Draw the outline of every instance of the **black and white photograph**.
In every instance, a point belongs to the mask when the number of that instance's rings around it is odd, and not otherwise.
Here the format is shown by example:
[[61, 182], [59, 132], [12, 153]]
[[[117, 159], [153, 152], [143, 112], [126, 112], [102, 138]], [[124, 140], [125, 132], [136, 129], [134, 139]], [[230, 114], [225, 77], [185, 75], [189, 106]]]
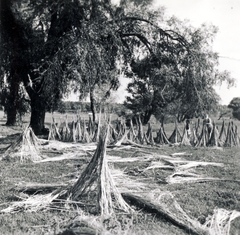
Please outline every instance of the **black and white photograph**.
[[240, 0], [0, 0], [0, 235], [240, 235], [240, 18]]

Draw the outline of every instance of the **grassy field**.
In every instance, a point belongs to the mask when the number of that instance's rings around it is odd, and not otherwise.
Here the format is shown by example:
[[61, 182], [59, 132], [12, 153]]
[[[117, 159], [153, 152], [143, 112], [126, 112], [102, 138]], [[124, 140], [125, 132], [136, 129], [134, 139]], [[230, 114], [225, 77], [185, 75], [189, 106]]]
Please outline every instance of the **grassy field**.
[[[215, 208], [221, 208], [240, 211], [240, 154], [239, 147], [227, 148], [214, 148], [169, 146], [165, 145], [160, 148], [137, 148], [139, 147], [107, 149], [107, 157], [137, 158], [135, 162], [124, 161], [110, 163], [114, 168], [122, 170], [129, 178], [145, 183], [146, 187], [141, 190], [148, 194], [149, 188], [153, 191], [158, 190], [163, 193], [171, 192], [177, 202], [190, 218], [204, 224], [208, 216], [213, 214]], [[35, 210], [29, 211], [23, 208], [15, 213], [0, 213], [0, 234], [14, 234], [18, 235], [25, 234], [107, 234], [107, 230], [112, 234], [164, 234], [175, 235], [194, 234], [190, 231], [184, 230], [173, 224], [167, 219], [155, 213], [133, 206], [135, 212], [131, 214], [117, 213], [115, 220], [101, 220], [98, 215], [89, 214], [85, 207], [75, 207], [71, 206], [57, 208], [47, 207], [39, 211]], [[94, 149], [87, 152], [81, 150], [81, 145], [75, 148], [71, 147], [73, 143], [65, 144], [58, 143], [58, 148], [45, 147], [41, 152], [49, 157], [53, 157], [68, 153], [79, 154], [79, 159], [66, 159], [62, 161], [35, 163], [31, 162], [19, 163], [19, 161], [10, 161], [4, 160], [0, 161], [1, 174], [0, 205], [1, 210], [7, 208], [13, 201], [21, 201], [25, 194], [18, 191], [18, 187], [27, 183], [62, 184], [72, 185], [87, 165], [91, 158], [90, 154], [94, 154]], [[222, 167], [211, 165], [201, 165], [193, 168], [195, 174], [211, 178], [217, 178], [222, 180], [201, 181], [197, 182], [185, 181], [174, 183], [167, 183], [166, 179], [175, 172], [172, 168], [154, 168], [147, 170], [154, 162], [161, 162], [161, 156], [169, 156], [175, 153], [186, 153], [180, 158], [187, 161], [222, 163]], [[0, 129], [1, 133], [0, 146], [1, 155], [4, 151], [4, 148], [15, 141], [22, 129], [21, 127], [7, 127], [3, 125], [5, 120], [0, 112], [1, 125]], [[230, 234], [240, 234], [240, 220], [236, 219], [232, 224]], [[165, 124], [165, 130], [168, 136], [172, 133], [175, 124]], [[151, 121], [155, 131], [159, 128], [160, 124], [153, 120]], [[47, 126], [51, 121], [51, 115], [47, 113], [46, 122]], [[124, 183], [126, 187], [132, 187], [127, 179]], [[24, 117], [25, 126], [29, 117]], [[147, 160], [142, 160], [144, 156], [151, 157]], [[38, 191], [39, 196], [47, 192]], [[233, 122], [240, 127], [238, 120]], [[68, 114], [69, 122], [73, 118]], [[56, 119], [62, 115], [55, 114]], [[88, 113], [84, 117], [88, 120]], [[222, 121], [216, 123], [221, 126]], [[183, 124], [178, 127], [184, 128]]]
[[[54, 117], [55, 121], [58, 122], [62, 122], [66, 119], [66, 117], [69, 122], [76, 120], [76, 114], [72, 113], [63, 114], [56, 112], [52, 115], [51, 113], [46, 113], [45, 122], [45, 126], [49, 127], [52, 121], [52, 117]], [[167, 123], [165, 124], [164, 125], [164, 129], [168, 137], [170, 136], [174, 129], [175, 125], [175, 124], [171, 123]], [[158, 122], [153, 116], [150, 120], [150, 122], [152, 126], [153, 132], [157, 132], [159, 130], [160, 126], [160, 122]], [[239, 131], [240, 129], [240, 121], [236, 119], [233, 120], [229, 119], [224, 119], [226, 128], [229, 122], [229, 121], [233, 121], [234, 123], [238, 128]], [[222, 125], [223, 119], [218, 120], [218, 117], [211, 117], [213, 122], [215, 123], [218, 128], [219, 129], [220, 129]], [[86, 122], [89, 118], [89, 114], [87, 113], [81, 113], [80, 115], [81, 119], [86, 120]], [[23, 117], [23, 122], [25, 123], [29, 123], [30, 117], [29, 113], [27, 115]], [[178, 123], [178, 126], [182, 134], [185, 125], [184, 121], [183, 123]], [[116, 114], [111, 114], [111, 120], [115, 120], [120, 119]], [[198, 122], [197, 118], [191, 120], [191, 126], [193, 126]], [[0, 111], [0, 120], [5, 120], [3, 117], [3, 113], [4, 112]], [[200, 125], [202, 125], [202, 123], [203, 119], [200, 119]], [[102, 115], [102, 119], [104, 119], [105, 115], [103, 113]], [[143, 127], [146, 131], [147, 127], [147, 126]], [[98, 119], [98, 115], [97, 113], [97, 117]]]
[[[54, 117], [57, 122], [62, 121], [66, 119], [66, 116], [69, 122], [75, 119], [76, 118], [76, 114], [71, 113], [67, 114], [54, 113], [53, 117]], [[152, 124], [152, 129], [156, 136], [156, 133], [159, 129], [161, 124], [153, 116], [150, 120], [151, 126]], [[164, 129], [168, 137], [172, 134], [173, 130], [174, 132], [175, 124], [173, 123], [167, 123], [165, 124], [164, 125]], [[228, 119], [224, 119], [225, 123], [225, 125], [226, 129], [229, 122], [229, 121], [233, 121], [234, 123], [238, 128], [239, 131], [240, 129], [240, 121], [236, 119], [232, 120]], [[220, 130], [222, 125], [223, 119], [218, 120], [218, 118], [216, 117], [212, 117], [212, 121], [215, 123], [219, 130]], [[46, 115], [45, 122], [48, 127], [51, 122], [52, 118], [52, 114], [48, 113], [46, 113]], [[181, 123], [177, 123], [179, 128], [181, 133], [183, 133], [185, 122]], [[87, 113], [81, 113], [81, 115], [80, 115], [82, 119], [87, 120], [89, 119], [89, 114]], [[115, 115], [115, 114], [111, 114], [111, 120], [122, 119]], [[193, 126], [199, 121], [196, 118], [191, 120], [191, 126]], [[200, 125], [202, 125], [203, 119], [200, 119]], [[146, 132], [147, 129], [147, 125], [143, 127]], [[27, 122], [29, 119], [28, 115], [25, 119]], [[102, 119], [104, 118], [104, 114], [102, 114]], [[97, 117], [98, 119], [98, 115], [97, 113]]]

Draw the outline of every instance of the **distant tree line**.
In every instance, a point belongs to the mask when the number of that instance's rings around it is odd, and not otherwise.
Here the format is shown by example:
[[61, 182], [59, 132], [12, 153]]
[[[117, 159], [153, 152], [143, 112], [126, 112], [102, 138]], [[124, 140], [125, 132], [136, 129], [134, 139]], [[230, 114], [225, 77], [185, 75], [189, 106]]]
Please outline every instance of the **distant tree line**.
[[[54, 110], [51, 111], [56, 111], [62, 113], [72, 112], [73, 113], [82, 112], [86, 112], [90, 113], [91, 111], [91, 103], [89, 102], [85, 102], [77, 101], [79, 102], [73, 101], [61, 101], [63, 102], [59, 102], [58, 107]], [[126, 114], [127, 110], [123, 104], [115, 103], [106, 103], [103, 105], [96, 105], [96, 111], [99, 112], [101, 111], [103, 113], [113, 113], [118, 115], [119, 116], [123, 116]]]

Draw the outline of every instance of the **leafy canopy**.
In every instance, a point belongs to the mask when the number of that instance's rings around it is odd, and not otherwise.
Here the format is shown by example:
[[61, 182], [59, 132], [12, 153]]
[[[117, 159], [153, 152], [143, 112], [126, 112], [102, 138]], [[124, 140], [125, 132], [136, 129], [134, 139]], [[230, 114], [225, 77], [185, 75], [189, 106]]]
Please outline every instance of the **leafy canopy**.
[[180, 21], [175, 18], [171, 18], [167, 22], [161, 22], [167, 26], [164, 27], [173, 29], [176, 34], [183, 35], [187, 43], [168, 43], [160, 38], [152, 44], [152, 49], [155, 51], [154, 56], [148, 54], [140, 56], [133, 61], [131, 65], [131, 74], [132, 81], [128, 86], [128, 92], [132, 94], [127, 99], [125, 105], [132, 110], [134, 114], [141, 113], [146, 123], [152, 114], [158, 117], [163, 116], [169, 113], [173, 115], [180, 121], [190, 118], [197, 117], [210, 110], [216, 109], [220, 99], [213, 87], [217, 84], [226, 81], [231, 85], [235, 82], [227, 71], [219, 72], [217, 68], [218, 62], [218, 55], [212, 51], [212, 43], [217, 30], [214, 26], [208, 26], [204, 25], [200, 28], [194, 28], [190, 26], [185, 22]]

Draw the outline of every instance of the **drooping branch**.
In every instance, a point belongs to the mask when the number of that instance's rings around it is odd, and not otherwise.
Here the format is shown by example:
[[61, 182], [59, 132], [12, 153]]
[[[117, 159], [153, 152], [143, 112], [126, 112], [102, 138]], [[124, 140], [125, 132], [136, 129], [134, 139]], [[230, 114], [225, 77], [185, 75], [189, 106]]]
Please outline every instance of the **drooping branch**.
[[121, 33], [121, 37], [135, 37], [139, 38], [139, 39], [148, 49], [151, 54], [154, 54], [152, 49], [151, 46], [150, 42], [148, 41], [146, 37], [145, 38], [142, 34], [136, 33]]
[[127, 20], [133, 21], [137, 21], [144, 22], [156, 28], [160, 33], [160, 34], [165, 36], [170, 39], [174, 41], [178, 41], [179, 42], [183, 45], [187, 47], [189, 44], [185, 38], [176, 32], [172, 30], [164, 30], [149, 20], [143, 18], [135, 17], [125, 17], [120, 20], [122, 21], [129, 21]]

